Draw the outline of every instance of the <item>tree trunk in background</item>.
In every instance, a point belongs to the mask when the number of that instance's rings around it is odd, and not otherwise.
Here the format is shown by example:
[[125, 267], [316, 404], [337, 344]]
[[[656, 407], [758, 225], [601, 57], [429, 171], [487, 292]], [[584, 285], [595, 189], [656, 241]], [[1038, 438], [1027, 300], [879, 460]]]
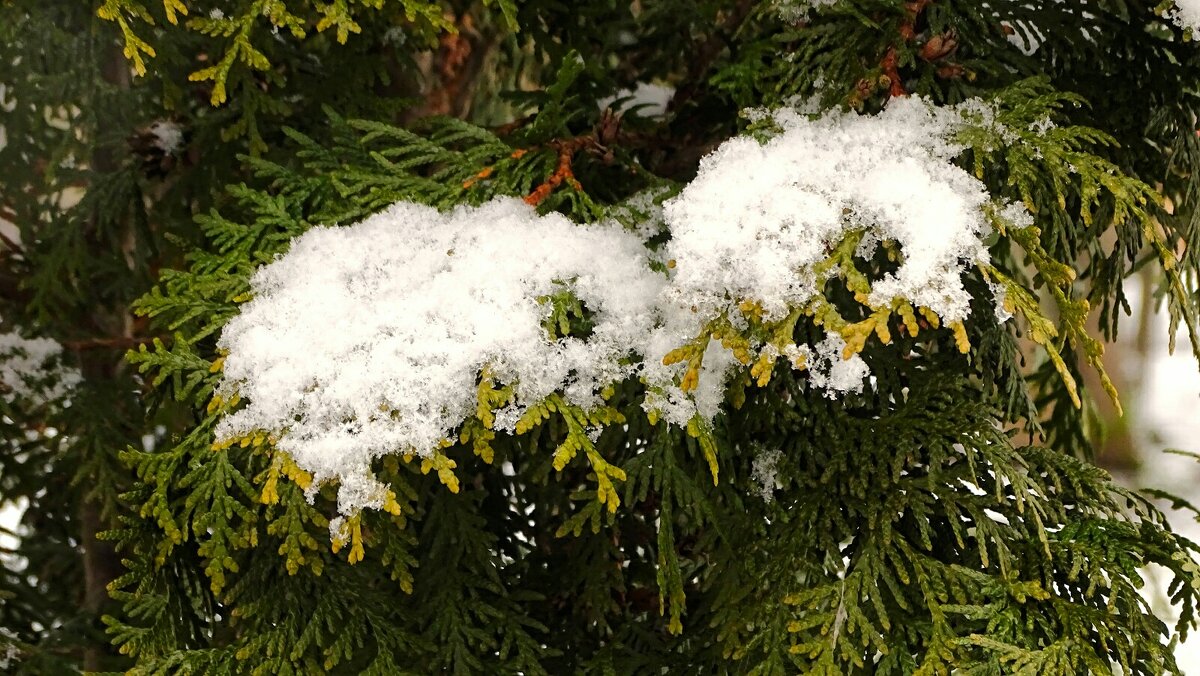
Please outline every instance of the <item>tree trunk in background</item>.
[[[93, 619], [98, 630], [98, 620], [109, 598], [107, 587], [122, 571], [120, 559], [112, 545], [99, 539], [97, 535], [113, 525], [105, 522], [102, 505], [93, 499], [85, 497], [79, 507], [80, 537], [83, 553], [85, 587], [83, 591], [84, 609]], [[101, 349], [79, 354], [85, 379], [94, 383], [110, 382], [117, 378], [123, 366], [123, 357], [120, 351]], [[99, 330], [126, 339], [132, 336], [132, 316], [127, 307], [114, 310], [99, 307], [90, 323]], [[131, 84], [129, 66], [119, 48], [114, 43], [101, 66], [103, 80], [114, 86], [127, 90]], [[92, 157], [93, 169], [101, 173], [113, 172], [119, 168], [119, 160], [112, 148], [98, 147]], [[103, 669], [104, 658], [108, 652], [105, 642], [91, 642], [85, 650], [84, 667], [85, 671], [99, 671]], [[100, 250], [96, 255], [113, 255], [110, 251]]]

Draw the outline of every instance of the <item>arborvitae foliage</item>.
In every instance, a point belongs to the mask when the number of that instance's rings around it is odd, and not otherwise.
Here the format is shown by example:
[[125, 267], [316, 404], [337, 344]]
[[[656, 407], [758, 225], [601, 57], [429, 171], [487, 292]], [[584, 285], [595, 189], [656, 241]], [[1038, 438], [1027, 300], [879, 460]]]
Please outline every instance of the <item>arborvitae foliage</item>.
[[[5, 330], [56, 339], [82, 380], [52, 401], [0, 383], [2, 503], [25, 505], [22, 534], [0, 583], [0, 660], [19, 673], [59, 673], [74, 668], [154, 674], [425, 673], [1174, 673], [1173, 644], [1193, 627], [1200, 582], [1196, 545], [1172, 533], [1158, 510], [1091, 464], [1086, 431], [1092, 399], [1120, 394], [1083, 388], [1083, 369], [1102, 369], [1102, 344], [1086, 332], [1093, 315], [1111, 339], [1126, 308], [1122, 280], [1149, 265], [1172, 319], [1188, 326], [1196, 354], [1200, 287], [1197, 124], [1200, 48], [1150, 0], [973, 3], [965, 0], [553, 2], [549, 0], [252, 2], [106, 0], [96, 5], [16, 1], [0, 6], [0, 218], [0, 282]], [[872, 306], [870, 290], [904, 255], [893, 241], [861, 256], [859, 229], [825, 249], [819, 295], [780, 320], [743, 297], [668, 354], [687, 393], [714, 357], [710, 341], [736, 359], [718, 415], [674, 425], [645, 404], [657, 386], [636, 375], [616, 382], [589, 408], [558, 391], [526, 407], [509, 432], [495, 431], [516, 386], [483, 368], [475, 382], [476, 411], [436, 449], [397, 448], [370, 466], [388, 491], [378, 508], [339, 514], [336, 483], [319, 483], [281, 447], [279, 428], [219, 438], [217, 424], [247, 404], [223, 385], [222, 331], [255, 295], [250, 277], [315, 226], [349, 226], [401, 200], [447, 209], [510, 196], [582, 224], [615, 221], [643, 237], [658, 274], [676, 275], [660, 207], [696, 177], [701, 157], [738, 134], [767, 142], [787, 133], [776, 108], [876, 114], [908, 96], [988, 110], [954, 130], [955, 162], [987, 187], [990, 259], [963, 265], [971, 314], [942, 326], [935, 311], [903, 300]], [[872, 373], [861, 392], [835, 393], [777, 357], [836, 333]], [[548, 341], [591, 334], [593, 309], [563, 288], [540, 298]], [[1141, 570], [1155, 563], [1170, 573], [1178, 623], [1143, 599]], [[674, 89], [665, 111], [627, 101], [640, 82]], [[997, 287], [1014, 319], [996, 315]]]

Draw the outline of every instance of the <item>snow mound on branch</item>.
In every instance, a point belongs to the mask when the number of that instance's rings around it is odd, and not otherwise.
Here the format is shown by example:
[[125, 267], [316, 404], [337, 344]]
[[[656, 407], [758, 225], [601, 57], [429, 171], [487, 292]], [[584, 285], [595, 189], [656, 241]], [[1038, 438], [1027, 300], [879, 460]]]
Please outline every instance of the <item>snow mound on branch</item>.
[[[631, 374], [637, 367], [629, 352], [653, 327], [653, 304], [666, 280], [650, 270], [640, 238], [617, 227], [576, 225], [557, 213], [541, 217], [522, 201], [505, 198], [477, 208], [461, 207], [448, 213], [401, 202], [351, 227], [316, 227], [295, 240], [287, 254], [259, 270], [250, 281], [255, 296], [226, 327], [218, 345], [226, 351], [224, 393], [238, 392], [249, 404], [221, 421], [216, 435], [227, 439], [266, 429], [279, 435], [277, 445], [320, 482], [335, 478], [340, 481], [339, 508], [344, 513], [382, 505], [383, 494], [368, 472], [371, 459], [390, 453], [430, 454], [477, 410], [476, 389], [480, 372], [486, 368], [498, 384], [514, 384], [516, 403], [497, 421], [497, 427], [512, 426], [518, 412], [559, 390], [572, 403], [588, 408], [599, 402], [598, 390]], [[543, 324], [551, 307], [537, 299], [568, 290], [591, 312], [592, 334], [550, 341]]]
[[967, 317], [970, 298], [960, 278], [966, 264], [988, 260], [982, 237], [991, 230], [982, 209], [991, 200], [982, 182], [950, 161], [964, 149], [951, 140], [966, 114], [987, 114], [978, 104], [945, 108], [915, 98], [895, 100], [876, 117], [834, 111], [814, 120], [789, 110], [775, 114], [774, 120], [784, 131], [764, 144], [744, 136], [728, 141], [702, 161], [698, 177], [664, 208], [672, 234], [667, 254], [678, 263], [670, 292], [708, 318], [733, 307], [730, 300], [754, 299], [775, 319], [815, 298], [822, 282], [812, 271], [850, 231], [866, 229], [869, 241], [893, 240], [899, 244], [905, 258], [897, 270], [874, 283], [870, 303], [877, 306], [902, 298], [932, 309], [949, 323]]
[[14, 332], [0, 333], [0, 395], [7, 401], [24, 400], [41, 403], [56, 401], [66, 398], [82, 379], [79, 370], [62, 365], [62, 345], [49, 338], [26, 338]]
[[1179, 26], [1186, 29], [1191, 29], [1195, 31], [1200, 31], [1200, 0], [1176, 0], [1174, 2], [1176, 9], [1167, 11], [1168, 16]]
[[[739, 303], [751, 300], [763, 308], [766, 321], [779, 320], [822, 295], [826, 279], [816, 269], [853, 230], [865, 232], [858, 256], [870, 256], [881, 241], [897, 242], [903, 257], [897, 269], [874, 281], [867, 302], [877, 308], [901, 299], [936, 312], [947, 323], [963, 320], [969, 313], [970, 296], [960, 279], [967, 266], [988, 261], [983, 237], [991, 231], [983, 209], [991, 200], [982, 182], [951, 162], [964, 149], [952, 139], [966, 123], [993, 125], [994, 110], [977, 100], [953, 107], [939, 107], [919, 98], [894, 99], [886, 110], [872, 117], [833, 110], [817, 118], [787, 109], [769, 116], [781, 132], [763, 144], [751, 137], [735, 137], [702, 160], [698, 176], [665, 206], [664, 216], [672, 234], [665, 256], [676, 263], [664, 306], [689, 309], [668, 314], [667, 329], [676, 346], [696, 335], [709, 322], [721, 316], [737, 320]], [[833, 336], [816, 347], [787, 345], [791, 352], [809, 359], [813, 385], [828, 389], [830, 394], [861, 391], [868, 366], [857, 356], [842, 360], [840, 336]], [[683, 365], [664, 367], [648, 358], [649, 381], [661, 384], [678, 378]], [[673, 410], [665, 417], [672, 422], [686, 421], [688, 412], [679, 397], [667, 393], [657, 404]], [[724, 379], [714, 372], [707, 383], [702, 375], [700, 389], [724, 389]]]

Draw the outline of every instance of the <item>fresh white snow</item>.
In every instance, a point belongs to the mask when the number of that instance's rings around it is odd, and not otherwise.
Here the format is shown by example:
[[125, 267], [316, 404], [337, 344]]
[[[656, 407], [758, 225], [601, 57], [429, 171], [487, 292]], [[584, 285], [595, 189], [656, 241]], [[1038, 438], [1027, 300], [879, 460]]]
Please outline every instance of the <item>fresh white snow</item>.
[[176, 154], [183, 145], [183, 133], [178, 124], [167, 120], [157, 120], [149, 128], [149, 132], [154, 138], [154, 145], [165, 154], [169, 155]]
[[1168, 16], [1179, 26], [1197, 31], [1200, 31], [1200, 0], [1174, 0], [1175, 9], [1168, 11]]
[[46, 338], [26, 338], [15, 332], [0, 333], [0, 395], [10, 402], [20, 399], [28, 400], [35, 403], [44, 403], [62, 399], [80, 382], [81, 376], [78, 370], [62, 365], [62, 346], [56, 341]]
[[[477, 208], [462, 207], [447, 213], [400, 202], [352, 227], [315, 228], [296, 240], [287, 255], [260, 270], [252, 280], [255, 296], [225, 329], [219, 345], [229, 353], [224, 363], [225, 391], [247, 399], [249, 405], [224, 419], [217, 434], [226, 438], [264, 429], [280, 434], [278, 445], [318, 481], [339, 478], [343, 512], [379, 505], [383, 495], [369, 479], [369, 461], [386, 453], [408, 452], [427, 455], [477, 411], [476, 389], [479, 373], [486, 368], [498, 385], [513, 385], [517, 412], [559, 390], [573, 403], [588, 409], [598, 403], [602, 387], [630, 376], [637, 367], [630, 352], [653, 327], [653, 303], [666, 279], [650, 270], [642, 240], [614, 225], [575, 225], [559, 214], [540, 216], [520, 200], [505, 198]], [[568, 289], [592, 314], [592, 335], [549, 340], [542, 325], [551, 308], [543, 298]], [[516, 423], [515, 414], [499, 417], [501, 427]]]
[[775, 7], [780, 16], [786, 20], [802, 20], [808, 17], [809, 13], [813, 10], [832, 5], [840, 1], [838, 0], [776, 0]]

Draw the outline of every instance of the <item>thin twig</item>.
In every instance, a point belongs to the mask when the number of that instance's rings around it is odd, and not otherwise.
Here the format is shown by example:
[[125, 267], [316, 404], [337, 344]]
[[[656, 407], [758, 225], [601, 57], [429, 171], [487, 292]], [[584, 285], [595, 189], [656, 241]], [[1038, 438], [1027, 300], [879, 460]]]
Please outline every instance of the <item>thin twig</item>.
[[539, 204], [565, 181], [578, 191], [582, 189], [573, 172], [572, 165], [575, 153], [580, 150], [597, 144], [594, 133], [565, 140], [555, 141], [550, 144], [558, 149], [558, 164], [554, 173], [525, 198], [525, 202], [535, 206]]
[[[889, 47], [880, 63], [881, 68], [890, 81], [889, 90], [889, 95], [894, 98], [907, 96], [908, 92], [904, 86], [898, 67], [897, 44]], [[920, 15], [933, 0], [912, 0], [906, 4], [906, 18], [900, 27], [900, 36], [904, 43], [911, 42], [916, 36], [916, 23]]]
[[[80, 351], [96, 349], [131, 348], [152, 342], [157, 337], [141, 337], [133, 336], [127, 337], [93, 338], [63, 342], [64, 347], [74, 351]], [[159, 340], [165, 338], [160, 336]]]

